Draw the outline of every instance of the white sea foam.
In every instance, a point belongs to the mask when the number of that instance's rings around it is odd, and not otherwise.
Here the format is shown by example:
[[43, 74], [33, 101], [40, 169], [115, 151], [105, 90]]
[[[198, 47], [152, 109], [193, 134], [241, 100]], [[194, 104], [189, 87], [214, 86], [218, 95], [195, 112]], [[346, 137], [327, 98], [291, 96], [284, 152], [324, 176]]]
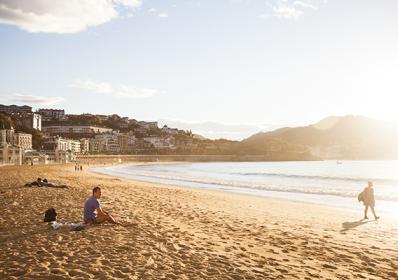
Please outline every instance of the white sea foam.
[[368, 180], [374, 182], [377, 208], [380, 212], [398, 216], [398, 161], [343, 161], [341, 165], [333, 161], [313, 161], [311, 162], [238, 162], [188, 163], [112, 166], [96, 168], [95, 171], [115, 176], [144, 181], [187, 187], [202, 188], [261, 196], [275, 197], [305, 202], [325, 204], [331, 206], [359, 209], [362, 207], [358, 202], [356, 198], [358, 194], [366, 185]]

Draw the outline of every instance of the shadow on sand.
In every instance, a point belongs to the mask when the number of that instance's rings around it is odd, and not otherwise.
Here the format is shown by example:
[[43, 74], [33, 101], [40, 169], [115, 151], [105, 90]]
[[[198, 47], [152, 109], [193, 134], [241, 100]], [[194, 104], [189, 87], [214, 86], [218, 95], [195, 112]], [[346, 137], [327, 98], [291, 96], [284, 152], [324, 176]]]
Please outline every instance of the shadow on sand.
[[360, 220], [352, 222], [346, 222], [342, 223], [342, 228], [340, 232], [343, 233], [347, 232], [347, 231], [362, 225], [368, 223], [372, 221], [365, 219], [360, 219]]

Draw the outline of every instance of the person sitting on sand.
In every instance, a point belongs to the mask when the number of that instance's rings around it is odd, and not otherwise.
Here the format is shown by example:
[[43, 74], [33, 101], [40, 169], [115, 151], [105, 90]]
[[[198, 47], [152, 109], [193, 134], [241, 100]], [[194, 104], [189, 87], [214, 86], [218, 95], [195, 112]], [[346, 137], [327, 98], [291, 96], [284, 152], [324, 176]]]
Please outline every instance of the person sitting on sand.
[[376, 220], [380, 218], [376, 215], [374, 207], [375, 207], [375, 201], [374, 194], [373, 183], [369, 181], [368, 184], [368, 185], [362, 192], [361, 191], [360, 198], [363, 202], [365, 206], [364, 215], [364, 219], [368, 219], [367, 214], [369, 206], [370, 207], [374, 217]]
[[115, 224], [119, 224], [113, 217], [102, 210], [100, 203], [98, 200], [101, 196], [101, 188], [99, 187], [94, 187], [92, 191], [93, 195], [87, 199], [84, 205], [84, 223], [87, 224], [98, 224], [103, 223], [107, 221], [111, 222]]

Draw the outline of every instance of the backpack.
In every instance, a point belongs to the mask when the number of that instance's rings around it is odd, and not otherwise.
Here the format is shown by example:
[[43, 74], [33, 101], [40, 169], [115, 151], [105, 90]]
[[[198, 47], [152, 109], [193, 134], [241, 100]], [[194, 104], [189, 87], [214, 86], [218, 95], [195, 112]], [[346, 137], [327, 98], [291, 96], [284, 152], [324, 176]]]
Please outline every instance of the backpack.
[[55, 209], [53, 208], [49, 208], [49, 209], [45, 211], [44, 220], [44, 222], [49, 222], [56, 221], [56, 218], [57, 214]]
[[360, 201], [364, 202], [365, 194], [365, 190], [363, 190], [358, 196], [358, 202], [362, 202]]

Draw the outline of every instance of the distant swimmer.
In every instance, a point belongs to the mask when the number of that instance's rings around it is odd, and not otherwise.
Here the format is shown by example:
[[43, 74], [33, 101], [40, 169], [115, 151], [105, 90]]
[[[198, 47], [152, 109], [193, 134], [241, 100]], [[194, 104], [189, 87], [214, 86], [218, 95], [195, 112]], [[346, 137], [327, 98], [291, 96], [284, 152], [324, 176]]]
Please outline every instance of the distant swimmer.
[[370, 207], [374, 217], [376, 220], [379, 219], [379, 216], [377, 216], [374, 208], [375, 206], [375, 200], [374, 193], [373, 184], [370, 180], [368, 183], [368, 186], [364, 188], [364, 189], [358, 196], [358, 201], [363, 201], [363, 202], [365, 206], [364, 215], [364, 219], [368, 219], [367, 214], [369, 206]]

